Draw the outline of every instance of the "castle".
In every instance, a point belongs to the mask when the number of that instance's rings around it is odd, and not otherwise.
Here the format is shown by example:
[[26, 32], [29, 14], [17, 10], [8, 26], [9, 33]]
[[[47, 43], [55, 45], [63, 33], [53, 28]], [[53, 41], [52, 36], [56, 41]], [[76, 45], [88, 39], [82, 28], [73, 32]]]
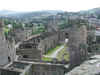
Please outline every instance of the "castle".
[[[17, 54], [21, 55], [22, 56], [20, 60], [20, 56], [19, 55], [19, 59], [16, 55], [15, 42], [12, 37], [9, 37], [5, 38], [3, 28], [4, 27], [2, 22], [4, 21], [1, 21], [0, 24], [0, 60], [3, 60], [1, 61], [0, 62], [0, 75], [54, 75], [52, 74], [57, 75], [64, 75], [67, 70], [67, 69], [64, 65], [64, 64], [57, 63], [53, 63], [40, 61], [41, 57], [41, 51], [44, 49], [40, 47], [43, 46], [41, 42], [40, 44], [40, 39], [41, 39], [39, 35], [37, 36], [33, 36], [32, 38], [28, 38], [19, 45], [20, 48], [17, 50]], [[56, 36], [57, 38], [58, 36], [59, 35], [54, 35], [54, 33], [52, 37], [50, 37], [52, 41], [50, 44], [51, 45], [50, 47], [52, 46], [51, 44], [53, 44], [55, 42], [55, 44], [57, 44], [56, 42], [59, 42], [55, 40], [57, 40], [59, 39], [53, 40]], [[45, 39], [47, 43], [49, 40], [45, 38], [44, 41]], [[34, 59], [38, 59], [38, 61], [34, 61]], [[44, 54], [47, 51], [43, 51]], [[46, 43], [44, 46], [45, 48]], [[47, 47], [48, 49], [49, 47], [49, 46]], [[44, 38], [43, 36], [42, 39]], [[38, 44], [39, 42], [39, 46]]]

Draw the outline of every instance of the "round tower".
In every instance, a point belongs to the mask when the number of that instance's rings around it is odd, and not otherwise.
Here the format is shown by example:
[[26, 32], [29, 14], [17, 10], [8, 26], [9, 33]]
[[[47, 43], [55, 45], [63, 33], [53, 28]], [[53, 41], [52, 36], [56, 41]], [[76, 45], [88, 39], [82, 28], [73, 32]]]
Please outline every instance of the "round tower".
[[3, 24], [4, 26], [3, 21], [0, 21], [0, 66], [4, 65], [8, 63], [8, 49], [5, 38], [3, 30]]

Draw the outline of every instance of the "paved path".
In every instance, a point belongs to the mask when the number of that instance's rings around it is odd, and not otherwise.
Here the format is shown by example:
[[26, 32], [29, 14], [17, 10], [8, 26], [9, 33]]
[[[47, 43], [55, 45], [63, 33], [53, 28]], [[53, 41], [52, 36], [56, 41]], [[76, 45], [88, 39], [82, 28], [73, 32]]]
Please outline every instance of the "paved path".
[[[53, 53], [50, 55], [44, 57], [56, 58], [58, 53], [64, 48], [64, 45], [63, 45]], [[65, 39], [65, 44], [68, 43], [68, 39]]]
[[56, 58], [58, 53], [64, 48], [64, 45], [63, 45], [53, 53], [50, 55], [44, 57]]
[[56, 50], [53, 54], [49, 55], [51, 56], [49, 57], [56, 58], [58, 53], [65, 47], [63, 46], [60, 47], [60, 48]]
[[22, 42], [18, 42], [15, 46], [15, 48], [18, 48], [21, 43]]

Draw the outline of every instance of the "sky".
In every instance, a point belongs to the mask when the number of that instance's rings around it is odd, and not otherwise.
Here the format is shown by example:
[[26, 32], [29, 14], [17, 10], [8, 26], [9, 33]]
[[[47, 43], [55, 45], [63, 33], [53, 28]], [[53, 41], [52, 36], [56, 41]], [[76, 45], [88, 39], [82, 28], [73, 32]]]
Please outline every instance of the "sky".
[[0, 10], [6, 10], [21, 11], [31, 11], [46, 10], [57, 10], [72, 11], [77, 11], [90, 9], [98, 7], [100, 7], [100, 0], [0, 0]]

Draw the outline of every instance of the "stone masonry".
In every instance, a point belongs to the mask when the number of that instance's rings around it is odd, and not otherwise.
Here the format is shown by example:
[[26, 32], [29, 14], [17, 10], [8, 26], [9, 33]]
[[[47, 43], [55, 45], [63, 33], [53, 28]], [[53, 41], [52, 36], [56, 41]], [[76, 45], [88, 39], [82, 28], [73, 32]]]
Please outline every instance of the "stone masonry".
[[2, 21], [0, 21], [0, 65], [4, 65], [8, 63], [8, 50], [9, 50], [7, 46], [6, 40], [4, 36], [3, 27]]

